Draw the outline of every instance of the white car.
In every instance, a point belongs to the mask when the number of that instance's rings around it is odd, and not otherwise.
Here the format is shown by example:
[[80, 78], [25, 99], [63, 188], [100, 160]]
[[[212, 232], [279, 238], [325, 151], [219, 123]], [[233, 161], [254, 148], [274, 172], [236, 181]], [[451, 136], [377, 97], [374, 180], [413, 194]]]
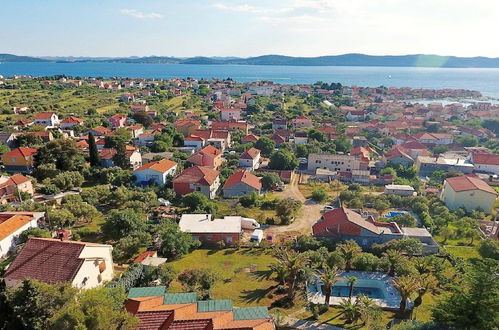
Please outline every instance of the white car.
[[328, 205], [326, 206], [325, 206], [321, 212], [322, 214], [326, 213], [335, 209], [333, 206]]

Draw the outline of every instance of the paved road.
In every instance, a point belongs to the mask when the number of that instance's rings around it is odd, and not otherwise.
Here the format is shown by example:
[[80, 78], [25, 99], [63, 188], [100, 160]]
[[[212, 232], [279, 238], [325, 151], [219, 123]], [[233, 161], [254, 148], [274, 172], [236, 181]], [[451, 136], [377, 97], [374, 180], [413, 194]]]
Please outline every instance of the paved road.
[[285, 198], [292, 198], [303, 203], [302, 207], [294, 222], [286, 226], [273, 226], [269, 227], [268, 231], [278, 233], [292, 233], [290, 232], [305, 234], [311, 233], [311, 226], [321, 217], [320, 211], [322, 210], [323, 206], [310, 199], [305, 198], [298, 188], [299, 175], [295, 175], [291, 183], [286, 185], [284, 191], [274, 193], [278, 196]]

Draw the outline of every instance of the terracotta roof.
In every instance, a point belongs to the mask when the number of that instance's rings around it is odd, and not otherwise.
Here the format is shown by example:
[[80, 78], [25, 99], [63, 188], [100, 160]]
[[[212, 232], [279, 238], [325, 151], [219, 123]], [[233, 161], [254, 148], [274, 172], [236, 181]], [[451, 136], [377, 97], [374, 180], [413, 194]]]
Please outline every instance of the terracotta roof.
[[323, 214], [322, 219], [326, 222], [339, 219], [345, 221], [350, 222], [376, 234], [380, 233], [379, 229], [374, 224], [367, 221], [363, 219], [361, 215], [345, 207], [341, 207], [330, 211]]
[[242, 137], [242, 142], [254, 142], [259, 140], [259, 137], [253, 134], [250, 134], [248, 135], [243, 138]]
[[0, 223], [0, 240], [4, 239], [15, 232], [19, 229], [33, 220], [33, 217], [22, 215], [14, 215], [12, 216], [6, 220]]
[[36, 113], [35, 115], [35, 119], [50, 119], [54, 113], [52, 112], [42, 112], [40, 113]]
[[261, 179], [250, 172], [245, 170], [234, 173], [227, 180], [223, 187], [224, 188], [229, 188], [234, 185], [240, 182], [242, 182], [256, 189], [256, 190], [260, 190], [262, 186], [261, 181]]
[[146, 251], [142, 253], [136, 258], [134, 260], [135, 263], [139, 263], [143, 261], [144, 260], [149, 257], [153, 257], [157, 255], [157, 251]]
[[198, 166], [194, 166], [183, 170], [181, 174], [176, 177], [173, 181], [175, 183], [193, 183], [203, 185], [209, 185], [213, 184], [218, 177], [219, 176], [219, 172], [215, 170], [205, 167]]
[[171, 329], [171, 326], [167, 325], [173, 323], [174, 315], [174, 311], [170, 310], [164, 310], [160, 311], [140, 311], [134, 315], [139, 319], [139, 324], [136, 328], [142, 330], [165, 329]]
[[177, 165], [177, 163], [173, 161], [166, 159], [162, 160], [148, 163], [142, 166], [135, 170], [133, 171], [135, 172], [149, 169], [152, 170], [162, 173], [164, 173], [168, 171], [173, 167]]
[[472, 157], [473, 163], [476, 164], [495, 165], [499, 165], [499, 155], [486, 153], [474, 153]]
[[457, 192], [475, 190], [479, 190], [491, 193], [497, 195], [496, 191], [492, 188], [484, 181], [475, 177], [465, 175], [461, 176], [449, 178], [448, 177], [445, 181], [450, 185], [453, 190]]
[[197, 319], [195, 320], [177, 320], [172, 323], [168, 329], [173, 330], [202, 330], [207, 329], [205, 330], [213, 329], [213, 323], [212, 319]]
[[260, 154], [260, 150], [255, 148], [250, 148], [241, 154], [240, 158], [243, 159], [254, 159]]
[[110, 132], [111, 132], [111, 130], [105, 127], [101, 126], [97, 126], [97, 127], [92, 128], [92, 132], [93, 131], [103, 134], [106, 134]]
[[220, 150], [215, 147], [211, 145], [208, 145], [199, 151], [198, 153], [203, 154], [208, 154], [213, 156], [217, 156], [221, 154], [222, 153], [221, 150]]
[[11, 176], [10, 179], [11, 180], [17, 185], [30, 181], [31, 181], [31, 179], [21, 174], [15, 174]]
[[3, 156], [10, 157], [21, 157], [26, 158], [33, 155], [37, 153], [37, 149], [25, 147], [19, 147], [19, 148], [12, 150], [11, 151], [4, 154]]
[[83, 123], [84, 121], [83, 119], [73, 116], [71, 116], [67, 118], [60, 122], [63, 123], [77, 123], [75, 124]]
[[22, 280], [29, 278], [43, 282], [52, 284], [72, 281], [76, 275], [84, 261], [85, 260], [79, 257], [86, 244], [81, 244], [72, 242], [37, 238], [30, 238], [6, 272], [4, 277], [7, 279]]

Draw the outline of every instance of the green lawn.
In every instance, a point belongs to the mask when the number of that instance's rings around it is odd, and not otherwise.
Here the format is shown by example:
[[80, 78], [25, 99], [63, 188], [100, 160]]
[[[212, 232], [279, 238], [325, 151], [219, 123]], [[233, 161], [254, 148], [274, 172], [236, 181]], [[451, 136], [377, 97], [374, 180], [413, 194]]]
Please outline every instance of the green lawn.
[[445, 246], [445, 248], [451, 255], [464, 258], [464, 259], [477, 258], [481, 258], [478, 252], [475, 247], [461, 246]]
[[346, 186], [336, 181], [331, 183], [327, 183], [313, 182], [305, 184], [299, 184], [298, 187], [300, 191], [304, 196], [306, 198], [311, 198], [313, 191], [320, 188], [324, 189], [329, 195], [328, 201], [333, 201], [337, 199], [339, 195], [342, 190], [346, 189]]
[[[213, 299], [232, 299], [235, 306], [270, 306], [272, 302], [278, 298], [272, 292], [277, 283], [272, 279], [271, 272], [268, 266], [275, 261], [268, 250], [258, 249], [238, 249], [213, 250], [199, 249], [179, 260], [171, 262], [171, 265], [179, 272], [189, 268], [210, 269], [216, 272], [220, 279], [213, 289], [212, 293]], [[171, 286], [172, 292], [182, 292], [183, 290], [179, 282], [174, 281]]]

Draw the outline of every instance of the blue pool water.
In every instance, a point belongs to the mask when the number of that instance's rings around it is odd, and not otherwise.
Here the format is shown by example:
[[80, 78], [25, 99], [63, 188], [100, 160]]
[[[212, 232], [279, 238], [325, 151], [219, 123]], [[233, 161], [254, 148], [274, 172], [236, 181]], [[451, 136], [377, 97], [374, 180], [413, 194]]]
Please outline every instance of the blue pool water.
[[[352, 293], [352, 297], [362, 294], [368, 297], [376, 299], [380, 299], [384, 298], [384, 296], [381, 289], [372, 287], [362, 287], [354, 286]], [[347, 286], [339, 285], [335, 285], [332, 290], [332, 296], [339, 297], [348, 297], [350, 288]]]
[[404, 212], [394, 211], [390, 211], [389, 213], [385, 215], [385, 218], [389, 218], [389, 219], [399, 215], [403, 215], [406, 213]]

